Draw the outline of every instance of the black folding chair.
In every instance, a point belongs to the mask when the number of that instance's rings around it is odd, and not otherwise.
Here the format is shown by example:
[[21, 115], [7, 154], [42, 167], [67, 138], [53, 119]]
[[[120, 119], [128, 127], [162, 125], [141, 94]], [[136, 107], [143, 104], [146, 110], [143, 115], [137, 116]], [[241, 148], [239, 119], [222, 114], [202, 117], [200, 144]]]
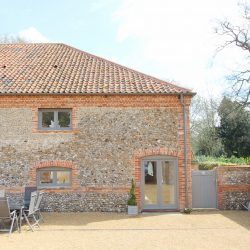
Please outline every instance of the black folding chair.
[[27, 186], [26, 188], [25, 186], [24, 201], [24, 207], [27, 208], [28, 208], [30, 203], [31, 197], [31, 193], [35, 191], [37, 191], [37, 187], [33, 186], [35, 187], [31, 186]]

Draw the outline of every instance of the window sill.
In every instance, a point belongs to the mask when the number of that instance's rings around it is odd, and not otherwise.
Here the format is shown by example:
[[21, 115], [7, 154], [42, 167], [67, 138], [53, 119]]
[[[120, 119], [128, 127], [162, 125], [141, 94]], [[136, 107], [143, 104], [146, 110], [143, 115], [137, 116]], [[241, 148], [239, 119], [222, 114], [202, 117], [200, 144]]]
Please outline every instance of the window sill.
[[80, 130], [78, 129], [73, 129], [71, 130], [34, 130], [33, 133], [42, 134], [59, 134], [57, 133], [62, 134], [76, 134], [80, 132]]
[[38, 186], [37, 189], [40, 190], [59, 190], [72, 189], [72, 186], [63, 187], [57, 186], [59, 187], [44, 187]]

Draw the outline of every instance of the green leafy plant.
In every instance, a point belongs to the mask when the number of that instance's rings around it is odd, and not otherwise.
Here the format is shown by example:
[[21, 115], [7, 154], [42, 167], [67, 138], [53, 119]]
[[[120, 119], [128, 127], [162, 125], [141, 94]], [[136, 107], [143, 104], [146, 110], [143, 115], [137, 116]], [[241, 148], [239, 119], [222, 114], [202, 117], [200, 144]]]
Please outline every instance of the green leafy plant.
[[250, 156], [248, 157], [246, 157], [245, 160], [247, 165], [250, 165]]
[[196, 160], [197, 160], [199, 166], [199, 170], [211, 170], [215, 167], [219, 166], [236, 165], [241, 165], [250, 164], [250, 157], [244, 157], [246, 158], [240, 157], [238, 158], [234, 156], [228, 157], [222, 156], [218, 157], [206, 156], [200, 155], [202, 156], [196, 156]]
[[132, 206], [136, 206], [137, 205], [135, 193], [135, 184], [134, 179], [132, 179], [131, 184], [131, 188], [129, 194], [128, 205]]

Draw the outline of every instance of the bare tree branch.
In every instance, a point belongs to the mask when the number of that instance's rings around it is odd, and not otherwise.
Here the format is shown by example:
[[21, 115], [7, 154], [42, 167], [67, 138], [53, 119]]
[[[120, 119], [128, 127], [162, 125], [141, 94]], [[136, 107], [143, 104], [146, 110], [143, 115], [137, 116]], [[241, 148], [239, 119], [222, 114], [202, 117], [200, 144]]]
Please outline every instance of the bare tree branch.
[[11, 43], [27, 43], [27, 41], [26, 41], [22, 38], [18, 36], [10, 35], [3, 35], [1, 36], [0, 34], [0, 43], [4, 44]]
[[[250, 60], [250, 37], [249, 33], [250, 25], [250, 6], [246, 4], [239, 4], [242, 11], [242, 17], [244, 22], [241, 26], [232, 24], [229, 20], [219, 21], [218, 26], [215, 32], [219, 35], [225, 37], [226, 42], [217, 48], [216, 53], [217, 53], [229, 46], [235, 46], [246, 52], [248, 54], [246, 59], [249, 66]], [[232, 75], [227, 78], [232, 84], [232, 93], [235, 98], [242, 103], [249, 106], [250, 94], [250, 69], [245, 70], [244, 68], [239, 72], [233, 72]]]

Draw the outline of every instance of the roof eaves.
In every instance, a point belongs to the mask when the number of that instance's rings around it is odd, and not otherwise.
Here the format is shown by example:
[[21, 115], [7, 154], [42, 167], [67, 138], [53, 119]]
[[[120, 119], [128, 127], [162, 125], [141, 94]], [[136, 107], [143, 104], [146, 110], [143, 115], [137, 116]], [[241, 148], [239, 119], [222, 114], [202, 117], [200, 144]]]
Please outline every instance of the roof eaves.
[[47, 93], [41, 92], [43, 93], [0, 93], [1, 96], [27, 96], [25, 95], [32, 96], [37, 96], [44, 95], [44, 96], [48, 95], [52, 95], [75, 96], [79, 95], [84, 96], [97, 96], [95, 95], [102, 96], [113, 96], [117, 95], [128, 96], [139, 96], [137, 95], [146, 96], [159, 96], [176, 95], [178, 96], [182, 94], [188, 96], [194, 96], [197, 94], [194, 92], [183, 92], [159, 93]]

